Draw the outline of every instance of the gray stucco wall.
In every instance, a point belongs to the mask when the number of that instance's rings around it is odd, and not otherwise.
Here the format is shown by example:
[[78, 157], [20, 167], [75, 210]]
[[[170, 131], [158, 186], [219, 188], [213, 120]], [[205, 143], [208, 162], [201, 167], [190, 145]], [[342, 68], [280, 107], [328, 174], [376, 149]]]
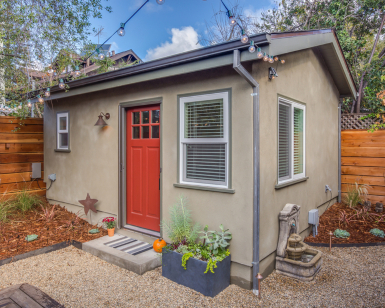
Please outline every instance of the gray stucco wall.
[[[99, 200], [96, 206], [100, 213], [92, 215], [92, 222], [100, 221], [103, 216], [118, 215], [118, 182], [119, 176], [118, 153], [118, 105], [125, 102], [162, 97], [163, 107], [161, 116], [162, 128], [161, 154], [162, 180], [161, 211], [163, 218], [169, 219], [168, 208], [180, 194], [189, 198], [194, 220], [203, 226], [208, 224], [211, 229], [217, 229], [221, 223], [234, 234], [231, 245], [232, 261], [232, 281], [246, 288], [250, 288], [251, 276], [252, 248], [252, 107], [251, 87], [230, 66], [143, 83], [62, 99], [46, 105], [44, 129], [45, 143], [45, 181], [50, 173], [57, 173], [57, 180], [46, 194], [52, 202], [59, 203], [75, 212], [83, 209], [77, 201], [85, 198], [87, 193]], [[338, 93], [320, 58], [310, 50], [284, 56], [287, 64], [278, 66], [279, 77], [270, 83], [267, 78], [268, 64], [261, 61], [244, 64], [260, 83], [261, 121], [261, 256], [261, 272], [269, 272], [273, 263], [271, 255], [276, 250], [278, 235], [278, 214], [287, 202], [301, 204], [301, 231], [307, 227], [307, 211], [318, 206], [329, 199], [324, 192], [324, 185], [329, 184], [336, 196], [337, 188], [337, 115]], [[177, 188], [172, 185], [177, 182], [177, 95], [215, 90], [232, 88], [232, 167], [232, 186], [234, 194]], [[278, 190], [274, 189], [277, 179], [277, 97], [278, 93], [305, 103], [307, 107], [306, 170], [309, 181]], [[56, 112], [70, 110], [71, 153], [54, 152], [56, 141]], [[109, 125], [103, 128], [93, 126], [100, 111], [110, 113]]]

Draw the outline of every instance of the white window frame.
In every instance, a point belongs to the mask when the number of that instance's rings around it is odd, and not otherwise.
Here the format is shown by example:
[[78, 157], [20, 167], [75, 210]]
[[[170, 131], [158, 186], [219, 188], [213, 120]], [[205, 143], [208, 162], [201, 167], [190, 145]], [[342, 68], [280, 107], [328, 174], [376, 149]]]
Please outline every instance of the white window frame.
[[[70, 137], [69, 134], [69, 112], [60, 112], [62, 113], [57, 113], [57, 149], [60, 150], [69, 150]], [[60, 145], [60, 141], [59, 134], [62, 133], [67, 133], [68, 135], [68, 145], [65, 147], [61, 147]], [[60, 127], [60, 121], [59, 119], [63, 117], [67, 118], [66, 119], [66, 130], [61, 130]]]
[[[229, 92], [220, 92], [218, 93], [207, 94], [185, 97], [181, 97], [179, 103], [180, 110], [179, 119], [180, 119], [179, 144], [180, 151], [179, 152], [179, 183], [189, 185], [219, 188], [229, 188], [229, 115]], [[217, 184], [213, 181], [195, 180], [197, 179], [189, 180], [185, 178], [186, 163], [185, 165], [186, 147], [189, 144], [226, 144], [225, 151], [226, 152], [225, 159], [225, 166], [226, 170], [225, 177], [225, 183]], [[185, 103], [214, 100], [218, 99], [223, 99], [223, 138], [185, 138], [184, 134], [185, 118], [184, 114], [185, 110]]]
[[[306, 176], [306, 106], [302, 104], [297, 103], [281, 97], [278, 97], [278, 111], [280, 104], [285, 105], [290, 107], [290, 152], [289, 179], [279, 180], [279, 119], [279, 111], [278, 114], [278, 121], [277, 125], [278, 131], [277, 150], [277, 172], [278, 184], [281, 184], [307, 177]], [[303, 172], [299, 174], [294, 175], [294, 108], [303, 109]]]

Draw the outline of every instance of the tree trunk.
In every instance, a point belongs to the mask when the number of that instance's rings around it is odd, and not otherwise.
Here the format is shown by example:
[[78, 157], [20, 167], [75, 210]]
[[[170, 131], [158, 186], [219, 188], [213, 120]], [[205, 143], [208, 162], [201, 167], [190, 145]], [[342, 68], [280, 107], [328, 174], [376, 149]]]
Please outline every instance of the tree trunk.
[[374, 42], [372, 50], [368, 63], [368, 68], [364, 70], [361, 77], [360, 82], [357, 100], [355, 107], [355, 111], [356, 113], [360, 113], [361, 103], [363, 94], [364, 84], [364, 78], [366, 74], [372, 60], [378, 41], [381, 34], [382, 29], [384, 24], [385, 18], [385, 14], [383, 14], [382, 20]]

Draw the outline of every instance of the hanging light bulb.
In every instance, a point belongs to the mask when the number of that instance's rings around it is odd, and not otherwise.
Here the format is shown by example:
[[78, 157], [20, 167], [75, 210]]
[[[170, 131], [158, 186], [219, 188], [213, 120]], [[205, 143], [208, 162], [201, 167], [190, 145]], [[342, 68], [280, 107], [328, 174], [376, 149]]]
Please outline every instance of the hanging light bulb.
[[45, 92], [44, 93], [45, 96], [48, 97], [50, 96], [50, 88], [47, 88]]
[[282, 59], [280, 60], [281, 64], [284, 64], [285, 62], [286, 61]]
[[65, 85], [63, 79], [60, 79], [59, 82], [59, 86], [58, 84], [59, 88], [64, 89], [65, 87]]
[[37, 96], [39, 103], [43, 103], [44, 102], [44, 98], [43, 98], [39, 95]]
[[54, 72], [54, 71], [50, 65], [48, 72], [49, 76], [52, 76]]
[[20, 103], [18, 107], [18, 109], [22, 109], [22, 104]]
[[125, 28], [124, 30], [125, 24], [123, 23], [120, 24], [120, 29], [118, 31], [118, 35], [120, 36], [124, 36], [125, 34]]
[[82, 74], [81, 73], [78, 66], [75, 66], [75, 70], [74, 75], [76, 77], [78, 77]]
[[161, 5], [166, 1], [164, 0], [156, 0], [156, 2], [160, 5]]
[[263, 61], [268, 61], [269, 57], [266, 53], [263, 53]]
[[274, 60], [272, 56], [270, 56], [268, 60], [269, 63], [274, 63]]
[[105, 57], [106, 56], [102, 53], [98, 53], [100, 54], [98, 56], [99, 60], [103, 60]]
[[263, 57], [263, 52], [262, 54], [261, 48], [258, 47], [257, 50], [257, 56], [259, 59]]
[[236, 20], [234, 16], [232, 15], [231, 11], [228, 11], [229, 22], [230, 26], [234, 26], [236, 24]]
[[256, 50], [254, 43], [254, 41], [250, 41], [250, 45], [249, 49], [248, 49], [250, 53], [254, 53]]
[[247, 35], [243, 29], [241, 31], [241, 42], [243, 43], [247, 43], [249, 39]]
[[30, 98], [27, 102], [27, 105], [30, 109], [32, 106], [32, 104]]
[[274, 56], [274, 61], [278, 61], [279, 60], [278, 56]]

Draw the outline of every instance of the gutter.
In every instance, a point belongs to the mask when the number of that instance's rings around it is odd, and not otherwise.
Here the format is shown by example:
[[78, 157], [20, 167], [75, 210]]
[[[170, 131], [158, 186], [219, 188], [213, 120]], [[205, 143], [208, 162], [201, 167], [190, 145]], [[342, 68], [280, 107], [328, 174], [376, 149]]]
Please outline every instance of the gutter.
[[259, 95], [259, 84], [245, 68], [240, 63], [240, 50], [233, 50], [233, 68], [252, 86], [253, 94], [252, 92], [253, 104], [253, 259], [252, 263], [253, 275], [253, 292], [255, 295], [259, 295], [257, 274], [259, 273], [259, 238], [260, 236], [259, 231], [260, 223], [259, 225], [260, 217], [260, 128]]
[[338, 106], [338, 202], [341, 202], [341, 116], [342, 98], [340, 98]]

